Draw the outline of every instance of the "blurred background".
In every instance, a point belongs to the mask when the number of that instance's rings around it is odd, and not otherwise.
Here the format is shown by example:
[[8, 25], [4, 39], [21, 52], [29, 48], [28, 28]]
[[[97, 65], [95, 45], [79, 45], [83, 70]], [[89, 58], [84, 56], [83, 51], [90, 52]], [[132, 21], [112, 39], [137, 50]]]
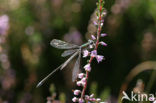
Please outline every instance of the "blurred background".
[[[53, 99], [56, 101], [52, 103], [71, 103], [72, 91], [75, 87], [75, 83], [72, 83], [71, 77], [71, 73], [74, 61], [63, 70], [59, 71], [50, 78], [43, 86], [36, 88], [37, 83], [67, 59], [61, 57], [62, 50], [56, 49], [50, 46], [50, 41], [55, 38], [63, 40], [72, 43], [80, 45], [86, 42], [90, 38], [90, 34], [94, 33], [96, 29], [92, 22], [96, 19], [94, 13], [97, 0], [0, 0], [0, 103], [45, 103]], [[102, 100], [112, 103], [116, 103], [121, 90], [134, 91], [139, 89], [140, 91], [145, 92], [152, 93], [156, 91], [156, 74], [154, 70], [156, 70], [156, 0], [105, 0], [105, 7], [107, 11], [107, 15], [105, 19], [105, 23], [102, 32], [109, 35], [101, 40], [105, 41], [108, 45], [106, 48], [100, 47], [98, 53], [104, 55], [106, 60], [99, 64], [94, 60], [92, 72], [89, 77], [89, 83], [87, 93], [95, 93], [96, 96], [102, 98]], [[81, 67], [86, 63], [86, 59], [82, 59]]]

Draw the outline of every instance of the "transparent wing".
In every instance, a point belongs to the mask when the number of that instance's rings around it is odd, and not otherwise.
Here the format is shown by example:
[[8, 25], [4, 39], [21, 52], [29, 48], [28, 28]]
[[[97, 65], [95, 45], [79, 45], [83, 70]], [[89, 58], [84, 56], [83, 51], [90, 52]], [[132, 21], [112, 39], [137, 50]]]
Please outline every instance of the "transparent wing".
[[61, 71], [73, 58], [80, 52], [75, 52], [72, 56], [65, 61], [60, 69]]
[[74, 66], [72, 74], [72, 81], [74, 82], [77, 78], [77, 76], [80, 70], [80, 65], [81, 53], [81, 49], [79, 52], [79, 55]]
[[68, 43], [60, 40], [54, 39], [50, 42], [51, 46], [52, 46], [59, 49], [68, 49], [79, 48], [79, 46], [77, 45]]
[[78, 50], [75, 49], [73, 50], [67, 50], [62, 53], [61, 56], [64, 57], [68, 56], [72, 54]]

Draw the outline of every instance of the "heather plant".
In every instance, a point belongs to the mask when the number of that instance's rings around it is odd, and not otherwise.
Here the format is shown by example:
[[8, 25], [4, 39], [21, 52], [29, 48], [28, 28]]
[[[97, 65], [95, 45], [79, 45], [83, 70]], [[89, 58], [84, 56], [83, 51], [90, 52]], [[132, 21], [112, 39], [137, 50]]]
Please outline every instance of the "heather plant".
[[95, 37], [95, 34], [91, 35], [92, 40], [96, 43], [93, 45], [89, 45], [89, 49], [84, 50], [83, 53], [83, 57], [86, 58], [88, 57], [87, 63], [84, 67], [85, 71], [85, 73], [79, 73], [78, 76], [78, 81], [76, 82], [77, 86], [81, 86], [82, 88], [82, 90], [76, 89], [73, 91], [75, 96], [72, 100], [73, 102], [77, 102], [81, 103], [86, 102], [95, 102], [97, 103], [101, 101], [101, 99], [100, 98], [96, 98], [95, 99], [94, 94], [88, 95], [86, 94], [87, 82], [89, 78], [89, 71], [90, 73], [92, 68], [91, 66], [93, 59], [96, 59], [99, 64], [104, 58], [104, 56], [98, 54], [98, 47], [99, 45], [106, 46], [108, 45], [105, 42], [101, 41], [100, 42], [100, 37], [104, 37], [108, 34], [102, 33], [101, 32], [104, 21], [104, 19], [103, 19], [106, 14], [106, 12], [103, 7], [104, 6], [104, 2], [102, 0], [98, 0], [100, 1], [97, 4], [97, 9], [96, 14], [97, 18], [97, 22], [95, 21], [93, 21], [97, 28], [97, 32]]
[[[97, 32], [95, 34], [91, 34], [91, 40], [88, 40], [88, 42], [80, 46], [74, 45], [76, 44], [71, 44], [60, 40], [54, 39], [52, 40], [50, 44], [54, 47], [60, 49], [65, 49], [61, 56], [64, 57], [71, 55], [72, 56], [68, 59], [66, 61], [53, 71], [46, 77], [40, 82], [38, 83], [37, 87], [41, 86], [50, 76], [58, 70], [60, 69], [60, 70], [64, 69], [69, 62], [75, 57], [78, 55], [78, 59], [76, 61], [75, 65], [73, 69], [72, 78], [73, 82], [76, 81], [77, 86], [83, 87], [82, 88], [81, 90], [77, 89], [73, 90], [73, 94], [76, 96], [71, 100], [74, 102], [84, 103], [85, 102], [94, 102], [98, 103], [102, 101], [101, 100], [100, 98], [96, 98], [95, 99], [94, 94], [88, 95], [86, 94], [87, 82], [89, 78], [89, 72], [91, 72], [92, 66], [91, 68], [92, 62], [95, 58], [99, 64], [103, 59], [104, 61], [104, 56], [98, 54], [98, 49], [99, 45], [106, 46], [108, 45], [104, 42], [99, 39], [102, 37], [104, 37], [108, 35], [104, 33], [101, 33], [104, 22], [104, 17], [106, 16], [106, 12], [104, 8], [104, 2], [103, 0], [99, 0], [97, 4], [96, 17], [97, 21], [93, 21], [93, 23], [96, 27], [97, 28]], [[85, 71], [85, 73], [83, 72], [80, 73], [80, 64], [81, 54], [83, 51], [83, 58], [90, 58], [87, 60], [87, 64], [83, 67]]]
[[12, 69], [11, 64], [9, 60], [8, 51], [9, 50], [7, 42], [8, 36], [8, 32], [10, 24], [10, 22], [9, 24], [10, 19], [8, 15], [4, 14], [5, 15], [0, 16], [0, 65], [1, 63], [0, 68], [0, 82], [1, 86], [0, 91], [1, 93], [0, 94], [4, 93], [4, 96], [9, 98], [9, 95], [11, 94], [7, 93], [4, 92], [8, 92], [6, 91], [10, 92], [12, 91], [11, 88], [15, 86], [16, 82], [16, 74], [14, 69]]

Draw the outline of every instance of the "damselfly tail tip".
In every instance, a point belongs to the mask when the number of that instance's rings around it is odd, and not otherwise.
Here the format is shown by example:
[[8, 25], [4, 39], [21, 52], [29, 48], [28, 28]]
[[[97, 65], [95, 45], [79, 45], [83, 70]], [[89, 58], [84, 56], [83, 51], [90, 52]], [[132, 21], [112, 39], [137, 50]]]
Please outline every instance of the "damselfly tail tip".
[[42, 82], [39, 82], [36, 87], [37, 88], [41, 86], [42, 84]]

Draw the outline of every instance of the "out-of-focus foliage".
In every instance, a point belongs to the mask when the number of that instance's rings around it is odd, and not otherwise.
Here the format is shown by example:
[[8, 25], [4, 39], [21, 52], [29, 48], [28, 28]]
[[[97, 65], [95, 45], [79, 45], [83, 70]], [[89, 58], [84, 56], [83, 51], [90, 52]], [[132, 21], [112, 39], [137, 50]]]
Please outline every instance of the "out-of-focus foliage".
[[[94, 29], [90, 21], [95, 20], [90, 18], [93, 14], [96, 8], [96, 0], [0, 0], [0, 103], [45, 103], [48, 96], [53, 96], [52, 91], [55, 91], [56, 95], [55, 100], [61, 100], [62, 102], [71, 103], [72, 94], [72, 88], [74, 88], [74, 83], [72, 83], [71, 77], [72, 63], [62, 71], [55, 74], [40, 88], [36, 88], [36, 84], [44, 77], [62, 63], [65, 59], [60, 57], [61, 51], [50, 46], [50, 41], [55, 38], [60, 39], [80, 45], [88, 39], [90, 35], [90, 31]], [[88, 92], [95, 92], [97, 96], [101, 96], [102, 99], [110, 101], [117, 101], [117, 97], [119, 96], [120, 89], [130, 71], [139, 64], [145, 61], [155, 61], [156, 59], [156, 0], [105, 0], [105, 7], [108, 13], [104, 25], [103, 32], [109, 34], [104, 40], [108, 45], [105, 49], [100, 48], [101, 54], [105, 55], [106, 60], [99, 64], [93, 63], [93, 68], [89, 79]], [[137, 79], [140, 78], [145, 82], [145, 92], [147, 87], [150, 87], [151, 83], [147, 81], [152, 80], [152, 84], [151, 88], [148, 92], [156, 91], [155, 75], [151, 69], [141, 73], [134, 77], [127, 87], [129, 92], [134, 89]], [[53, 87], [49, 86], [52, 83], [56, 85]], [[92, 83], [89, 81], [96, 81], [96, 83]], [[82, 68], [84, 63], [82, 62]]]

